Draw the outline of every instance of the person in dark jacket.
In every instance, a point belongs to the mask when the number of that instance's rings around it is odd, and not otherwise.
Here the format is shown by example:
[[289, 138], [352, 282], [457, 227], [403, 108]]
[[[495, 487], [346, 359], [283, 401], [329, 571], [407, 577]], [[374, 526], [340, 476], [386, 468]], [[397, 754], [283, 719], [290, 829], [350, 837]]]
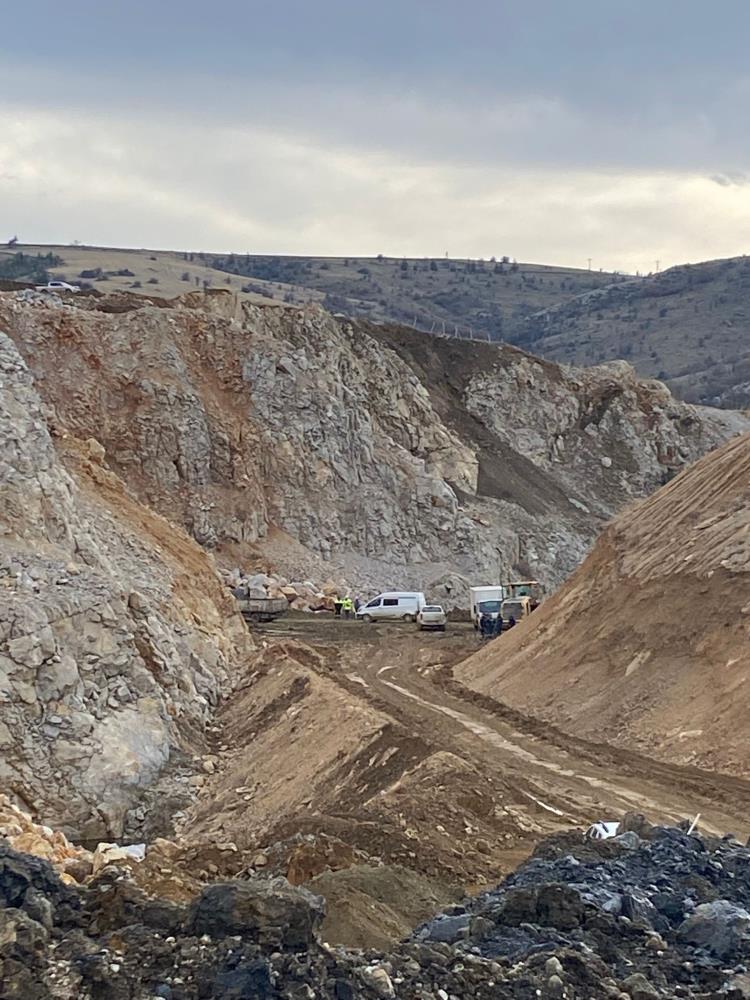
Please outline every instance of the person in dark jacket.
[[503, 630], [503, 623], [502, 614], [498, 613], [497, 617], [494, 623], [494, 629], [493, 633], [494, 637], [499, 637]]
[[479, 624], [480, 628], [480, 633], [483, 640], [493, 637], [494, 623], [491, 615], [484, 613], [481, 616]]

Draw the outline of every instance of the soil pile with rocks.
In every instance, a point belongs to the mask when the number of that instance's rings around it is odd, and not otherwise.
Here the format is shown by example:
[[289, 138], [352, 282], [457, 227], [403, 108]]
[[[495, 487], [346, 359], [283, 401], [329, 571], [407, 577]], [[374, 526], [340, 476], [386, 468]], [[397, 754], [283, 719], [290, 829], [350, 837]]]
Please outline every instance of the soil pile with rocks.
[[0, 846], [0, 996], [39, 1000], [189, 1000], [271, 998], [407, 998], [413, 1000], [514, 997], [613, 997], [652, 1000], [659, 996], [745, 998], [750, 992], [750, 851], [731, 838], [709, 839], [674, 828], [651, 827], [639, 817], [629, 817], [624, 832], [611, 841], [587, 842], [579, 831], [544, 840], [533, 857], [496, 889], [443, 912], [387, 954], [332, 948], [320, 939], [324, 900], [279, 878], [255, 876], [207, 885], [188, 903], [150, 896], [134, 883], [126, 869], [107, 865], [86, 888], [65, 886], [48, 862]]
[[459, 666], [456, 678], [468, 686], [580, 737], [643, 751], [662, 760], [745, 776], [750, 774], [747, 701], [750, 694], [747, 647], [750, 630], [750, 435], [743, 435], [704, 457], [643, 503], [635, 505], [611, 523], [579, 570], [527, 621]]

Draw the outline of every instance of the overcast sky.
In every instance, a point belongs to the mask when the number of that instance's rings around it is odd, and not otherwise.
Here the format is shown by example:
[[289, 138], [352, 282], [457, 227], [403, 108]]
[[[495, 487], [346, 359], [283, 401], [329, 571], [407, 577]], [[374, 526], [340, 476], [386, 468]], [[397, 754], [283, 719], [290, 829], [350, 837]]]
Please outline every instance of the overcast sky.
[[14, 3], [4, 12], [0, 46], [0, 240], [17, 233], [23, 241], [273, 253], [508, 256], [537, 261], [632, 271], [746, 252], [750, 238], [750, 58], [750, 4], [745, 0], [512, 0], [266, 0], [129, 0]]

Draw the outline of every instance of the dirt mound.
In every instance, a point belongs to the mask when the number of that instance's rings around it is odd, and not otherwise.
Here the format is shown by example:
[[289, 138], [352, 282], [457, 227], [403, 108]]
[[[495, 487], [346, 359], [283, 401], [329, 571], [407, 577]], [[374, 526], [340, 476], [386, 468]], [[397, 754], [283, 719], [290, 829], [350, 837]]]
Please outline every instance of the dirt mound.
[[413, 929], [444, 907], [459, 900], [462, 895], [457, 888], [449, 888], [441, 881], [428, 878], [401, 866], [356, 865], [336, 872], [323, 872], [306, 885], [311, 891], [324, 897], [326, 901], [326, 914], [321, 930], [322, 939], [348, 947], [386, 949], [409, 935]]
[[747, 653], [750, 624], [750, 436], [744, 436], [711, 453], [646, 501], [630, 509], [610, 526], [579, 570], [532, 618], [461, 665], [456, 673], [461, 681], [518, 709], [533, 713], [583, 737], [639, 748], [673, 762], [693, 763], [742, 775], [749, 774], [747, 702], [750, 695], [750, 664]]
[[[184, 816], [181, 828], [192, 842], [232, 842], [240, 852], [260, 852], [262, 869], [271, 868], [298, 882], [329, 869], [347, 868], [357, 862], [402, 866], [449, 887], [485, 884], [492, 879], [508, 840], [527, 839], [526, 823], [495, 806], [507, 796], [502, 779], [423, 735], [417, 733], [388, 706], [363, 688], [344, 659], [325, 648], [314, 649], [293, 640], [266, 647], [217, 719], [222, 742], [210, 764], [211, 772], [198, 779], [198, 798]], [[358, 643], [353, 649], [353, 660], [363, 653]]]

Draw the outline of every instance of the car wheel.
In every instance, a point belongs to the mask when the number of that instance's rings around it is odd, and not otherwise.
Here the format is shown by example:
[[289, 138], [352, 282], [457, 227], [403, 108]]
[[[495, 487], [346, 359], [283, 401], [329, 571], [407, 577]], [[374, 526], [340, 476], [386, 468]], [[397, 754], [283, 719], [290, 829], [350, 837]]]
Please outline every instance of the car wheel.
[[404, 615], [402, 620], [407, 623], [410, 623], [414, 621], [414, 616], [408, 613]]
[[372, 623], [373, 619], [372, 618], [369, 614], [366, 614], [361, 616], [361, 620], [366, 623]]

